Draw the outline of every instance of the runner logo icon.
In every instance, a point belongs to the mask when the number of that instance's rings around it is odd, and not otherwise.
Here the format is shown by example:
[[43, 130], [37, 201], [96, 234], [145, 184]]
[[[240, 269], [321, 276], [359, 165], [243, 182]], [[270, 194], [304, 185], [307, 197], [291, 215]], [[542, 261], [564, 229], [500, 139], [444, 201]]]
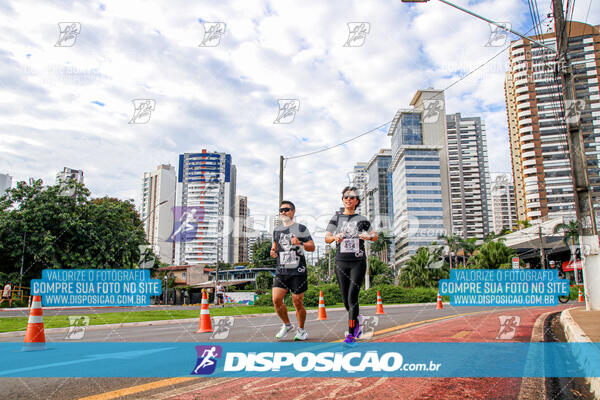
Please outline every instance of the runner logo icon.
[[193, 371], [192, 370], [191, 375], [210, 375], [215, 371], [217, 363], [217, 359], [220, 359], [222, 355], [222, 350], [221, 346], [208, 346], [195, 346], [198, 356], [197, 364]]

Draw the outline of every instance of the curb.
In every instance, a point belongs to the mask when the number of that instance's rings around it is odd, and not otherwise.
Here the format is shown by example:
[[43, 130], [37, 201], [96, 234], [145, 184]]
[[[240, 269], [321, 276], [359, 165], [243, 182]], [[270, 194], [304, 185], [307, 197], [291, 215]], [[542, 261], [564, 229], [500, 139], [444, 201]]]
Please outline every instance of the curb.
[[[127, 323], [93, 325], [89, 325], [85, 330], [92, 330], [111, 329], [137, 327], [144, 327], [158, 325], [183, 324], [197, 322], [199, 318], [197, 318], [162, 320], [146, 321]], [[0, 333], [0, 338], [13, 337], [24, 337], [26, 330], [21, 331], [17, 331]], [[232, 317], [243, 318], [250, 318], [276, 315], [273, 313], [261, 313], [257, 314], [249, 314], [235, 315]], [[418, 305], [432, 305], [437, 303], [415, 303], [413, 304], [403, 304], [387, 305], [386, 308], [395, 308], [408, 307]], [[70, 327], [65, 327], [61, 328], [51, 328], [45, 329], [45, 333], [68, 333]], [[338, 307], [328, 309], [328, 311], [345, 311], [345, 308]], [[319, 309], [313, 309], [311, 310], [306, 310], [307, 314], [316, 314]], [[360, 308], [371, 308], [375, 309], [376, 305], [362, 306]], [[222, 316], [216, 316], [217, 319]]]
[[[545, 381], [545, 378], [533, 377], [523, 377], [521, 381], [520, 392], [519, 390], [518, 400], [545, 400], [547, 397]], [[557, 311], [550, 311], [540, 315], [536, 320], [532, 331], [531, 342], [544, 342], [544, 324], [547, 317]]]
[[[575, 346], [574, 350], [579, 352], [575, 355], [579, 364], [583, 370], [588, 376], [583, 379], [590, 385], [590, 391], [596, 398], [600, 398], [600, 377], [596, 376], [596, 377], [591, 376], [594, 372], [591, 366], [594, 359], [600, 359], [600, 351], [586, 353], [580, 352]], [[568, 342], [592, 343], [590, 339], [572, 317], [570, 313], [571, 308], [561, 312], [560, 321], [563, 327]]]

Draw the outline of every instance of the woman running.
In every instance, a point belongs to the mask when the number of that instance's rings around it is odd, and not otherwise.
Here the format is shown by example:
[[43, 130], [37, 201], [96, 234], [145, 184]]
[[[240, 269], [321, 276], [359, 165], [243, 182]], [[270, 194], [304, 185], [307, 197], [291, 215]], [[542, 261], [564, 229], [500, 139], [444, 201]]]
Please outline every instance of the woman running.
[[336, 274], [343, 301], [349, 315], [348, 333], [344, 341], [345, 345], [354, 345], [356, 341], [362, 334], [362, 315], [359, 315], [359, 292], [365, 276], [367, 266], [365, 253], [364, 240], [376, 241], [378, 237], [375, 231], [371, 230], [371, 225], [367, 218], [354, 212], [356, 208], [360, 203], [356, 187], [346, 187], [342, 192], [342, 200], [344, 207], [344, 214], [336, 213], [328, 224], [325, 240], [327, 244], [336, 241], [336, 254], [335, 258]]

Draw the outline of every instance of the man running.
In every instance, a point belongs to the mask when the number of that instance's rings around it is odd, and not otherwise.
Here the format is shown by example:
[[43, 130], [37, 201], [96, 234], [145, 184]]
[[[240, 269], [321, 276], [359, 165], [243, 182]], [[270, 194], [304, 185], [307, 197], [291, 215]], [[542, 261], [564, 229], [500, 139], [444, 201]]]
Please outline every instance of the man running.
[[303, 303], [304, 292], [308, 289], [306, 263], [303, 250], [312, 252], [316, 249], [313, 240], [306, 226], [294, 222], [295, 206], [291, 201], [282, 201], [280, 208], [280, 215], [284, 225], [276, 227], [273, 233], [273, 241], [270, 256], [277, 259], [276, 275], [273, 282], [272, 295], [274, 305], [277, 313], [284, 324], [275, 337], [279, 340], [287, 336], [294, 328], [289, 319], [287, 309], [284, 303], [284, 299], [288, 291], [292, 291], [292, 299], [296, 312], [298, 327], [294, 340], [307, 340], [307, 333], [304, 327], [306, 312]]
[[364, 280], [367, 266], [366, 261], [364, 242], [366, 240], [376, 241], [378, 237], [375, 231], [371, 230], [371, 225], [367, 218], [354, 212], [360, 203], [356, 187], [345, 187], [342, 192], [342, 200], [344, 207], [344, 213], [336, 213], [328, 224], [325, 239], [326, 244], [336, 241], [335, 270], [343, 301], [349, 317], [348, 332], [344, 340], [344, 344], [351, 346], [355, 345], [356, 339], [362, 337], [362, 323], [363, 317], [359, 313], [359, 294], [361, 286]]

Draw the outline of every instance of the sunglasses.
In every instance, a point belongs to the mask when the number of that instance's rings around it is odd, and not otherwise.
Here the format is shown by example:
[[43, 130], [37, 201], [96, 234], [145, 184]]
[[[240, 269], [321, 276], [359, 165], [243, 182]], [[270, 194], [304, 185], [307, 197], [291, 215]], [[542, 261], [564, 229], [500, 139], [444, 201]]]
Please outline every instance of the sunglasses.
[[288, 212], [294, 210], [291, 208], [280, 208], [280, 213]]
[[345, 195], [343, 198], [346, 199], [352, 199], [350, 200], [358, 199], [358, 196]]

